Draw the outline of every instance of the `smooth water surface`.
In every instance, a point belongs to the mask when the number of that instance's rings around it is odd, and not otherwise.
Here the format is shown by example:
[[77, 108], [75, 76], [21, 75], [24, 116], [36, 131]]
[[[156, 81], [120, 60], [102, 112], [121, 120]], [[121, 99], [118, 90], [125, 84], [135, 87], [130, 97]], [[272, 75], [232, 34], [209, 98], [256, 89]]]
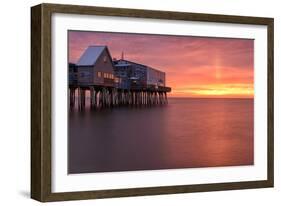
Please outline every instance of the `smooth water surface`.
[[141, 108], [132, 108], [124, 107], [95, 111], [87, 109], [83, 112], [75, 110], [69, 112], [68, 145], [68, 173], [102, 172], [144, 170], [162, 169], [185, 168], [242, 165], [250, 165], [254, 163], [253, 150], [253, 99], [207, 99], [185, 98], [169, 98], [169, 104], [164, 106], [157, 106]]

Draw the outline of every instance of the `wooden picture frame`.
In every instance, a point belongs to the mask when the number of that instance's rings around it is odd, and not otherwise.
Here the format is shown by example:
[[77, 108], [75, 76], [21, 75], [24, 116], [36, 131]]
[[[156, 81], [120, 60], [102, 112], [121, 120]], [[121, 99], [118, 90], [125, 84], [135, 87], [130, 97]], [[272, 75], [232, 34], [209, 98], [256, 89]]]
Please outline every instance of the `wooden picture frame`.
[[[273, 66], [273, 50], [274, 22], [272, 18], [220, 15], [162, 11], [112, 8], [69, 5], [47, 4], [41, 4], [31, 8], [31, 198], [44, 202], [55, 201], [76, 200], [100, 198], [167, 194], [227, 190], [258, 188], [273, 187], [274, 179], [274, 150], [273, 139], [274, 129], [273, 118], [274, 99]], [[128, 17], [190, 21], [199, 22], [214, 22], [239, 24], [262, 25], [267, 26], [267, 105], [267, 140], [268, 144], [267, 149], [267, 180], [207, 184], [185, 185], [171, 185], [169, 186], [134, 188], [71, 192], [66, 192], [56, 193], [52, 192], [51, 147], [51, 133], [52, 111], [51, 104], [52, 99], [51, 88], [51, 46], [51, 16], [55, 13], [86, 15], [113, 16], [124, 17]]]

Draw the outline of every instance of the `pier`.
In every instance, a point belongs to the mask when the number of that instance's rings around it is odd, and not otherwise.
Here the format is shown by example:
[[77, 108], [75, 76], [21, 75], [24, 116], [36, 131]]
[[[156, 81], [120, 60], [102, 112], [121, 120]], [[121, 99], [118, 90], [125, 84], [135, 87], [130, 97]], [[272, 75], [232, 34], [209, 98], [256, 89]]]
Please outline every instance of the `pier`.
[[164, 105], [168, 103], [167, 94], [172, 88], [165, 86], [166, 78], [165, 72], [158, 70], [146, 65], [141, 64], [124, 59], [123, 52], [120, 60], [112, 59], [107, 46], [89, 46], [84, 52], [76, 64], [69, 63], [68, 67], [69, 103], [70, 109], [76, 108], [76, 105], [81, 111], [85, 108], [87, 99], [91, 108], [92, 109], [111, 108], [121, 106], [132, 106], [137, 107], [141, 106]]
[[[88, 99], [91, 110], [92, 109], [110, 108], [124, 106], [140, 107], [144, 106], [163, 105], [168, 104], [167, 93], [172, 90], [168, 87], [161, 87], [155, 88], [151, 87], [141, 88], [123, 89], [111, 87], [96, 85], [90, 85], [84, 86], [73, 86], [69, 87], [69, 101], [70, 109], [74, 109], [77, 104], [79, 110], [84, 110]], [[89, 94], [89, 98], [86, 98], [86, 94], [87, 90]]]

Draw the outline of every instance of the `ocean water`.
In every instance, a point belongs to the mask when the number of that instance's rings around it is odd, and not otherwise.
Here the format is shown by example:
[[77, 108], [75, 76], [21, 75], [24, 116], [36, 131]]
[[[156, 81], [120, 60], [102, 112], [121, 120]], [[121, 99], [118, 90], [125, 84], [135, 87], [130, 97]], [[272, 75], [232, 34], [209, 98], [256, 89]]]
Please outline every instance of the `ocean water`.
[[80, 173], [126, 171], [205, 167], [250, 165], [254, 164], [253, 113], [254, 99], [229, 99], [169, 98], [169, 105], [138, 108], [132, 108], [124, 107], [94, 111], [87, 109], [83, 112], [75, 110], [69, 112], [68, 125], [68, 170], [69, 174]]

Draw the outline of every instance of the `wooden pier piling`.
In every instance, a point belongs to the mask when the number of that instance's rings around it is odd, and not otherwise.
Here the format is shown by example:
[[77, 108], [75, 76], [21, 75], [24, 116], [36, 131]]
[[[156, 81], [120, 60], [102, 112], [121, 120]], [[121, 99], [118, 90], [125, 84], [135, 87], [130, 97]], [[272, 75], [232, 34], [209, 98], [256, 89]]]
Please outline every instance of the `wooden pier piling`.
[[[94, 85], [86, 86], [82, 86], [72, 87], [69, 88], [69, 103], [71, 111], [76, 105], [77, 100], [77, 106], [79, 110], [84, 110], [86, 106], [86, 101], [89, 101], [90, 108], [93, 109], [110, 108], [114, 107], [125, 106], [140, 107], [145, 106], [164, 105], [168, 103], [167, 94], [170, 90], [170, 88], [165, 87], [158, 89], [145, 88], [143, 89], [120, 89], [112, 87], [100, 86]], [[86, 99], [87, 90], [89, 95]]]

